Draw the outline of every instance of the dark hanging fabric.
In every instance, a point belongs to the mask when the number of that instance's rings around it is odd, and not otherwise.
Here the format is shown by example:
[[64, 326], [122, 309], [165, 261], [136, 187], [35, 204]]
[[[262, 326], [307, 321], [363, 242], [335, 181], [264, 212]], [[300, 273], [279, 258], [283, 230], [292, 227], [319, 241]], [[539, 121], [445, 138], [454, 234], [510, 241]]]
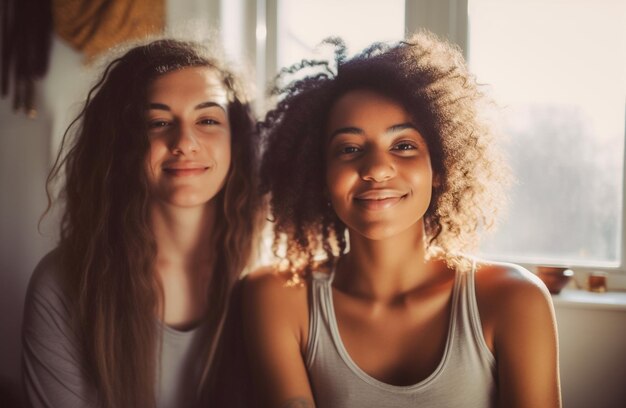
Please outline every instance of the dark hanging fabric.
[[1, 37], [0, 94], [4, 99], [12, 90], [14, 111], [23, 111], [33, 117], [36, 113], [34, 102], [34, 85], [36, 80], [44, 77], [48, 68], [53, 27], [57, 34], [74, 48], [84, 53], [87, 62], [100, 53], [122, 42], [162, 32], [165, 24], [165, 0], [0, 0], [0, 33]]
[[0, 45], [1, 55], [0, 70], [0, 92], [3, 97], [8, 93], [9, 69], [9, 56], [12, 52], [11, 46], [13, 43], [10, 39], [11, 36], [9, 24], [11, 9], [12, 4], [7, 0], [0, 3], [0, 38], [2, 42]]
[[2, 0], [0, 20], [2, 40], [1, 47], [2, 61], [0, 65], [0, 89], [3, 99], [13, 90], [13, 107], [15, 111], [22, 111], [32, 116], [36, 114], [34, 107], [34, 81], [41, 78], [47, 73], [50, 52], [52, 32], [52, 9], [51, 0]]

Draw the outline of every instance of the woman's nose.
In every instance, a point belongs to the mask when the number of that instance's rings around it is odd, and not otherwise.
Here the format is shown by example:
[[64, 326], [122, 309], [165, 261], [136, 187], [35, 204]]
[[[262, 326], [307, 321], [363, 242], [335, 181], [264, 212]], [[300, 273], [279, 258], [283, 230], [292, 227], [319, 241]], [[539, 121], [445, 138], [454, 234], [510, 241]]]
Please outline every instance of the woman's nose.
[[396, 175], [396, 168], [392, 157], [386, 152], [378, 152], [374, 151], [366, 154], [360, 170], [360, 175], [363, 180], [375, 182], [381, 182], [386, 181], [392, 178]]
[[183, 124], [177, 124], [173, 137], [172, 146], [172, 152], [175, 154], [189, 154], [197, 152], [199, 145], [196, 135], [194, 133], [192, 128]]

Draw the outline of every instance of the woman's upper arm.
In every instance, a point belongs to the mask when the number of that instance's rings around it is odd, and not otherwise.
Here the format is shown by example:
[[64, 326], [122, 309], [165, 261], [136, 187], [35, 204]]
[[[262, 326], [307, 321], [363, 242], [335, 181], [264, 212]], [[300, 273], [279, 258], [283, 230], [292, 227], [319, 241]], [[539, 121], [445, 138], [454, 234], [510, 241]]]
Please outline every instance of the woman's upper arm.
[[[502, 286], [494, 334], [496, 356], [498, 369], [499, 401], [501, 407], [540, 408], [553, 408], [561, 406], [558, 360], [558, 350], [557, 333], [554, 312], [550, 295], [541, 281], [526, 271], [522, 271], [521, 275], [515, 277]], [[513, 274], [520, 274], [518, 270]]]
[[62, 407], [77, 406], [84, 407], [95, 406], [94, 393], [85, 377], [77, 338], [72, 327], [70, 304], [62, 289], [52, 255], [48, 255], [40, 263], [33, 274], [26, 297], [22, 330], [22, 379], [28, 403], [33, 407]]
[[243, 301], [244, 321], [248, 353], [250, 358], [254, 384], [263, 407], [313, 407], [314, 403], [302, 354], [302, 335], [301, 328], [307, 323], [303, 321], [308, 309], [305, 287], [286, 287], [284, 277], [274, 273], [261, 272], [248, 277], [244, 285]]

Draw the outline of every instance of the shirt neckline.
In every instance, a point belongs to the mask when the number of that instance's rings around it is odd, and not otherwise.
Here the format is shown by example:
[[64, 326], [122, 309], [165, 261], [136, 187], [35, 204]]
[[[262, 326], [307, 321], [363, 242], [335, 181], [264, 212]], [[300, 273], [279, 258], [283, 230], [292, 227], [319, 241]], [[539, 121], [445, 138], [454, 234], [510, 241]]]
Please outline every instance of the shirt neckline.
[[362, 380], [372, 385], [385, 390], [402, 393], [411, 392], [426, 386], [436, 379], [444, 369], [451, 353], [451, 349], [455, 333], [454, 329], [456, 322], [460, 288], [460, 272], [455, 269], [455, 274], [452, 297], [451, 309], [444, 351], [440, 361], [431, 374], [414, 384], [406, 385], [395, 385], [384, 382], [375, 378], [367, 373], [356, 364], [348, 352], [341, 338], [336, 317], [332, 288], [332, 284], [335, 274], [334, 267], [324, 288], [329, 306], [329, 318], [330, 322], [332, 339], [337, 348], [338, 353], [343, 361], [350, 370]]

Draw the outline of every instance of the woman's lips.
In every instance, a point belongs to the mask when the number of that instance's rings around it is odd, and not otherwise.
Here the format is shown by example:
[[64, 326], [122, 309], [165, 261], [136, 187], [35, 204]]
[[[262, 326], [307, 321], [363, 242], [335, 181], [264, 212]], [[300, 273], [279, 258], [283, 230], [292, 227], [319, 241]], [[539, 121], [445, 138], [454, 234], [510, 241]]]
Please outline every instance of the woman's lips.
[[176, 177], [185, 177], [194, 176], [202, 174], [208, 170], [208, 167], [195, 167], [163, 167], [163, 171], [166, 175]]
[[403, 194], [395, 193], [391, 194], [385, 193], [387, 194], [364, 193], [354, 197], [354, 202], [359, 206], [365, 209], [370, 210], [382, 210], [390, 208], [394, 206], [404, 198], [407, 194]]

